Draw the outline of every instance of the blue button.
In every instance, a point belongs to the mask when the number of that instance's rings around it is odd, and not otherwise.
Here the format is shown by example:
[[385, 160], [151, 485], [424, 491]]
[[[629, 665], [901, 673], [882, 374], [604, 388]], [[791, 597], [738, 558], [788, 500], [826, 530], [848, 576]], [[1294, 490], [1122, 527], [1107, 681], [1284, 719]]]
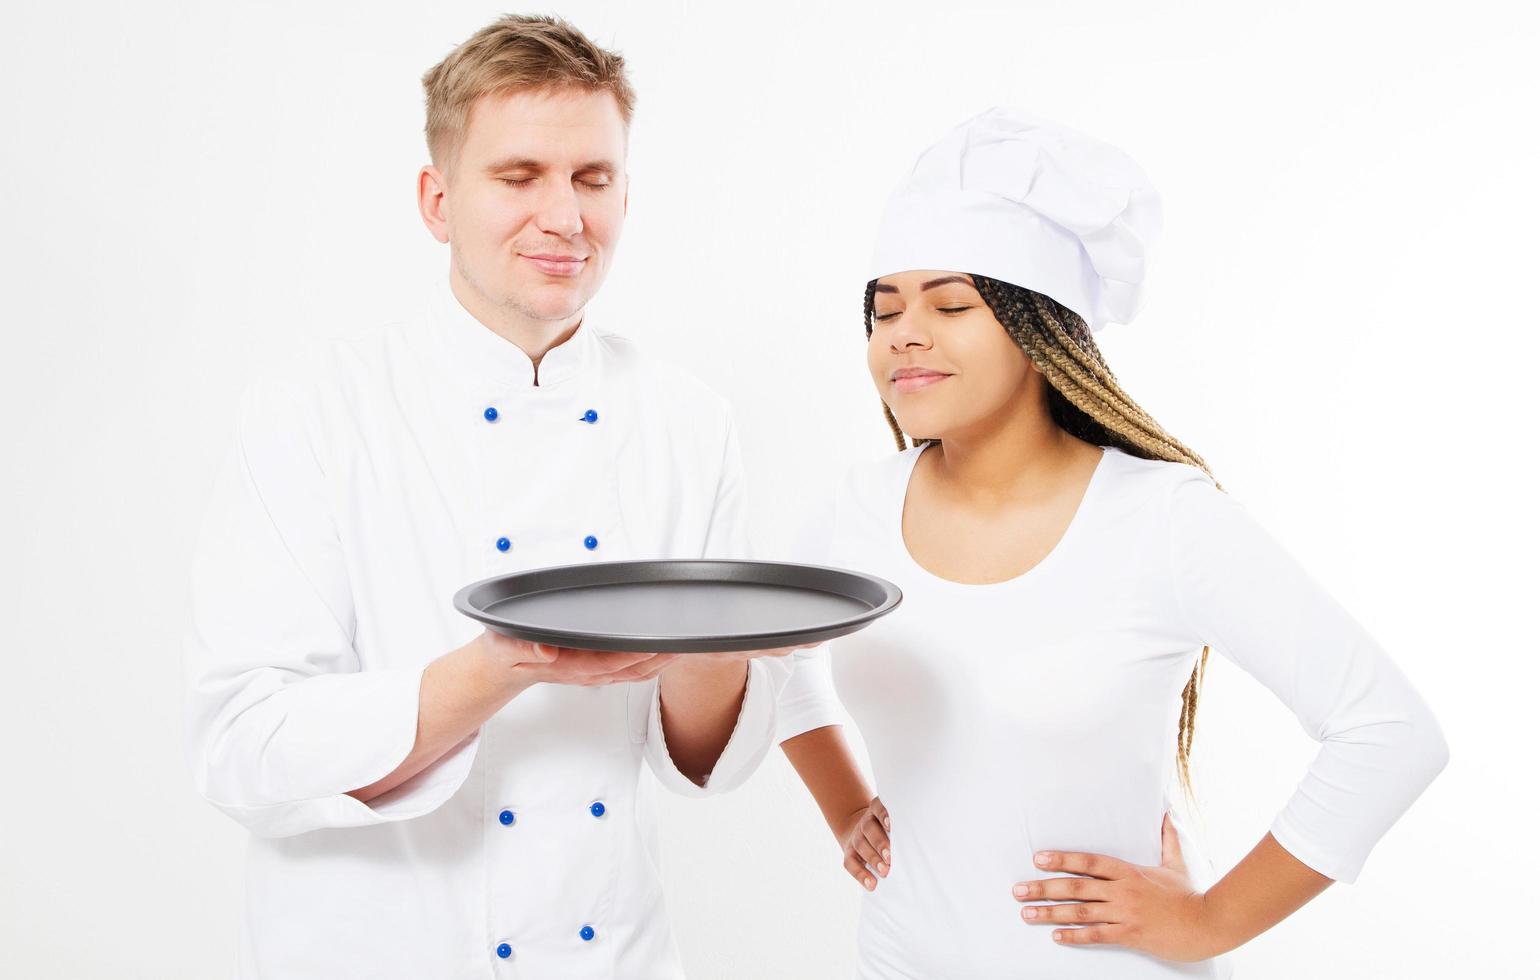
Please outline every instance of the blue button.
[[606, 811], [605, 806], [602, 801], [595, 801], [589, 808], [592, 815], [597, 818], [603, 816]]
[[496, 948], [496, 955], [500, 958], [506, 959], [510, 957], [512, 952], [511, 946], [507, 943], [501, 943]]
[[515, 823], [515, 814], [510, 809], [503, 809], [498, 816], [499, 822], [504, 826], [509, 826]]
[[593, 409], [589, 409], [582, 415], [580, 420], [590, 424], [596, 423], [599, 417], [597, 412]]
[[483, 414], [487, 422], [493, 422], [497, 421], [499, 414], [495, 407], [487, 407]]
[[589, 925], [584, 925], [581, 929], [579, 934], [581, 939], [586, 942], [592, 940], [595, 936], [595, 930]]
[[511, 548], [511, 543], [507, 537], [499, 537], [495, 543], [498, 550], [502, 552], [506, 552]]
[[586, 537], [583, 542], [585, 548], [591, 551], [596, 549], [599, 543], [598, 539], [591, 535]]

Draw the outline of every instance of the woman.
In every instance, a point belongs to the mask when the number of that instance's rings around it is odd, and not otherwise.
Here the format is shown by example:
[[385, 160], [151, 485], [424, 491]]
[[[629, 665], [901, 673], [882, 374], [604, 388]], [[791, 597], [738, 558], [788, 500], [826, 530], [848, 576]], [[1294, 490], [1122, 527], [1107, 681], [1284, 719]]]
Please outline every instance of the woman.
[[[1064, 128], [995, 108], [960, 126], [923, 155], [885, 213], [865, 305], [869, 367], [900, 453], [847, 473], [837, 496], [830, 563], [864, 570], [896, 582], [907, 596], [898, 612], [832, 646], [833, 681], [867, 745], [882, 800], [872, 798], [835, 728], [819, 727], [783, 744], [847, 848], [847, 867], [868, 889], [858, 936], [862, 978], [1227, 976], [1223, 954], [1273, 926], [1335, 881], [1353, 881], [1374, 844], [1447, 762], [1447, 746], [1425, 703], [1373, 638], [1212, 478], [1204, 461], [1143, 411], [1116, 381], [1091, 336], [1105, 322], [1127, 322], [1140, 307], [1146, 252], [1160, 225], [1159, 201], [1137, 166], [1119, 151]], [[1187, 875], [1168, 790], [1176, 773], [1185, 787], [1201, 676], [1210, 647], [1231, 659], [1282, 698], [1323, 747], [1266, 835], [1236, 867], [1204, 892]], [[785, 693], [783, 736], [829, 716], [810, 707], [833, 697], [802, 670]]]

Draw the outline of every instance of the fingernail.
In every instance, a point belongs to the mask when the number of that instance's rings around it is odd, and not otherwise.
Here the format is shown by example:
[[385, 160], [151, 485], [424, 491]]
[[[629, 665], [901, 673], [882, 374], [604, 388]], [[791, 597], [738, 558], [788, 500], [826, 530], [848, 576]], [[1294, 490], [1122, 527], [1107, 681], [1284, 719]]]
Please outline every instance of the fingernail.
[[875, 885], [874, 879], [869, 878], [865, 878], [865, 885], [869, 891], [870, 890], [874, 889]]
[[1023, 910], [1024, 918], [1031, 919], [1037, 918], [1038, 913], [1038, 909], [1035, 907], [1030, 907]]
[[1051, 859], [1051, 854], [1048, 852], [1041, 852], [1036, 855], [1036, 863], [1040, 866], [1044, 866], [1048, 865]]
[[890, 850], [885, 848], [882, 852], [883, 860], [890, 861], [891, 859]]
[[1063, 941], [1065, 937], [1063, 932], [1056, 932], [1052, 935], [1055, 941]]
[[878, 863], [877, 870], [880, 876], [886, 877], [888, 870], [887, 865], [880, 862]]
[[885, 817], [883, 821], [885, 829], [891, 831], [891, 820]]
[[1013, 894], [1018, 898], [1026, 898], [1029, 892], [1028, 886], [1024, 884], [1019, 884], [1013, 887]]

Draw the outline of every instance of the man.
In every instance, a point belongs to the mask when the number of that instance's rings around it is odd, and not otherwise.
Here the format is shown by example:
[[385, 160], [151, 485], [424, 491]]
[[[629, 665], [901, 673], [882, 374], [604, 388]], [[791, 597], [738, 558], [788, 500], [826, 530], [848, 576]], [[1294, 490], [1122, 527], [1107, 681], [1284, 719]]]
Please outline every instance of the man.
[[199, 792], [252, 831], [240, 960], [242, 977], [412, 977], [652, 978], [681, 976], [663, 909], [642, 759], [665, 785], [690, 796], [720, 792], [744, 780], [773, 743], [781, 665], [750, 654], [695, 656], [607, 654], [539, 647], [485, 631], [450, 606], [454, 591], [477, 578], [549, 565], [632, 558], [737, 556], [744, 551], [741, 462], [726, 402], [689, 376], [648, 359], [586, 316], [586, 305], [606, 277], [626, 214], [626, 142], [633, 97], [621, 60], [557, 18], [508, 16], [479, 31], [425, 76], [431, 164], [418, 175], [419, 210], [431, 233], [450, 246], [451, 267], [429, 309], [392, 327], [329, 345], [303, 367], [255, 382], [241, 399], [236, 446], [221, 474], [196, 552], [187, 643], [188, 746]]

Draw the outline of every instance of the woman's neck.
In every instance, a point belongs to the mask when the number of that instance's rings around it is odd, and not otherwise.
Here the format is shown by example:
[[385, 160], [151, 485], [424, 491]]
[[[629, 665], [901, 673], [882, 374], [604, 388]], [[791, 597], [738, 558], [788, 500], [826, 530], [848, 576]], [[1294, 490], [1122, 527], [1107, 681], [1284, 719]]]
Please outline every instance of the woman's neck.
[[933, 456], [929, 463], [938, 488], [961, 502], [984, 507], [997, 506], [1032, 498], [1042, 489], [1060, 483], [1090, 447], [1055, 424], [1046, 413], [1036, 412], [1000, 420], [977, 431], [947, 436], [938, 448], [927, 453]]

